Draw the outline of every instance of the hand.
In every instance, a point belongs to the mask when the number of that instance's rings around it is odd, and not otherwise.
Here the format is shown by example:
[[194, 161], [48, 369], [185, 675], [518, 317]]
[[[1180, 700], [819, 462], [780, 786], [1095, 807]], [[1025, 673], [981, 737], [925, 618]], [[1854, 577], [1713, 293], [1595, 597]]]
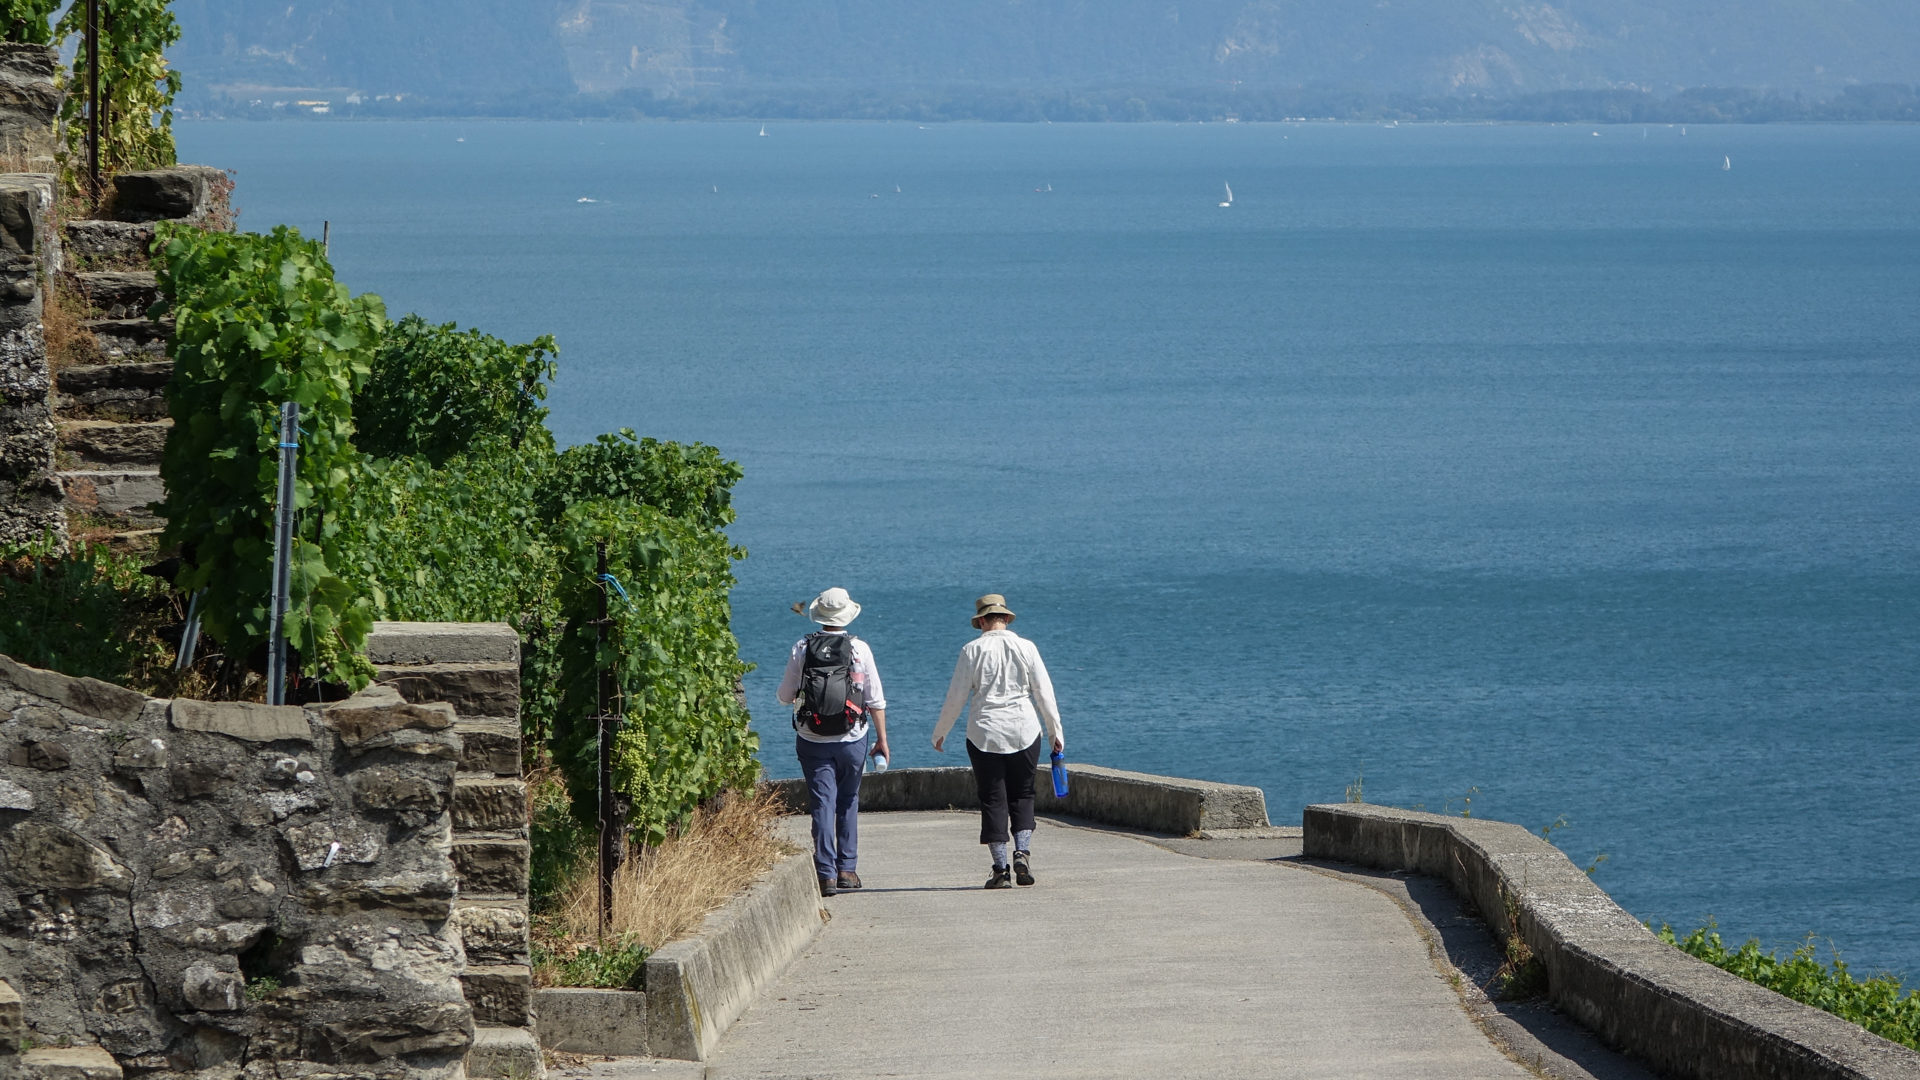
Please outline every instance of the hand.
[[1059, 754], [1064, 752], [1064, 743], [1063, 738], [1056, 736], [1051, 741], [1053, 753]]
[[945, 735], [933, 737], [932, 744], [936, 751], [944, 753], [944, 747]]
[[891, 760], [892, 756], [886, 738], [880, 738], [875, 743], [872, 750], [872, 754], [886, 759]]

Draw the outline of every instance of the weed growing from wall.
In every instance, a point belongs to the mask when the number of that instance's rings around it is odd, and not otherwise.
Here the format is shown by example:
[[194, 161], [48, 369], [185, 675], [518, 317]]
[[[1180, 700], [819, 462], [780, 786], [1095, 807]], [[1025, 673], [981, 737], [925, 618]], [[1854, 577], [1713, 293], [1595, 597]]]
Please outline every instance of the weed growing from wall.
[[1763, 952], [1758, 940], [1750, 939], [1737, 949], [1727, 949], [1712, 921], [1680, 939], [1671, 926], [1663, 924], [1656, 934], [1663, 941], [1727, 971], [1793, 999], [1841, 1017], [1894, 1042], [1920, 1050], [1920, 991], [1910, 990], [1903, 995], [1901, 981], [1890, 974], [1860, 980], [1854, 978], [1845, 962], [1836, 955], [1830, 967], [1818, 960], [1812, 936], [1783, 959], [1775, 952]]

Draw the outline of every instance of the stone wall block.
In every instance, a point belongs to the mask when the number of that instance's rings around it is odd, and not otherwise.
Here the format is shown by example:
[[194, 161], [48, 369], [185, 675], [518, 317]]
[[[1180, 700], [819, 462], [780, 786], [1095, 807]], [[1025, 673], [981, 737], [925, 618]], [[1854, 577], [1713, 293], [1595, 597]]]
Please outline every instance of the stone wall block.
[[144, 695], [96, 679], [71, 677], [21, 664], [5, 656], [0, 656], [0, 686], [7, 686], [94, 718], [128, 724], [138, 719], [148, 700]]
[[464, 772], [487, 773], [502, 777], [519, 777], [522, 771], [521, 730], [518, 720], [461, 720], [456, 729], [464, 743], [459, 767]]
[[163, 220], [201, 220], [212, 208], [213, 197], [226, 176], [222, 170], [206, 166], [181, 165], [161, 169], [121, 173], [112, 178], [113, 190], [110, 200], [110, 215], [115, 220], [126, 222], [151, 222]]
[[455, 830], [473, 832], [514, 832], [524, 834], [529, 820], [526, 785], [519, 780], [462, 778], [456, 781], [453, 804], [453, 821]]
[[36, 1048], [21, 1055], [19, 1067], [23, 1080], [122, 1080], [123, 1072], [117, 1061], [99, 1046], [80, 1047], [50, 1047]]
[[453, 846], [454, 864], [465, 894], [476, 896], [501, 896], [524, 897], [527, 891], [530, 854], [530, 846], [526, 840], [478, 839], [457, 839]]
[[171, 703], [169, 722], [176, 730], [216, 733], [251, 742], [266, 743], [285, 741], [313, 742], [313, 735], [305, 711], [297, 706], [276, 706], [245, 702], [207, 702], [179, 699]]
[[456, 924], [463, 940], [468, 961], [472, 965], [529, 964], [529, 917], [525, 904], [516, 902], [484, 901], [462, 903], [455, 911]]
[[[404, 752], [457, 759], [459, 751], [458, 738], [421, 738], [422, 734], [451, 733], [456, 721], [455, 709], [443, 703], [414, 704], [402, 700], [397, 692], [388, 687], [377, 686], [323, 711], [325, 723], [337, 733], [342, 745], [356, 752], [385, 748], [399, 749]], [[444, 748], [447, 752], [431, 749]]]
[[461, 978], [466, 999], [471, 1004], [476, 1022], [516, 1027], [526, 1027], [532, 1023], [532, 986], [530, 969], [523, 965], [472, 965]]
[[488, 664], [429, 664], [405, 666], [389, 665], [376, 669], [376, 678], [380, 683], [394, 688], [409, 702], [445, 702], [464, 718], [491, 717], [518, 717], [520, 702], [520, 673], [517, 665], [492, 663]]

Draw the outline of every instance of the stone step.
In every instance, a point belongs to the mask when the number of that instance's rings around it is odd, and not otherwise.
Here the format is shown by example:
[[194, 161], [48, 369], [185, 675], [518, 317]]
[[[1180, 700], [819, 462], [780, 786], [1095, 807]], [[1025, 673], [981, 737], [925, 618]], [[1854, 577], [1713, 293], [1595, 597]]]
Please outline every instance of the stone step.
[[18, 1074], [23, 1080], [121, 1080], [123, 1073], [121, 1067], [112, 1055], [99, 1046], [49, 1047], [31, 1049], [19, 1055]]
[[454, 918], [462, 936], [469, 965], [526, 965], [530, 963], [529, 915], [526, 900], [475, 901], [462, 898], [455, 906]]
[[72, 415], [83, 415], [107, 412], [131, 418], [158, 418], [168, 414], [164, 391], [174, 368], [172, 360], [145, 360], [141, 362], [90, 365], [65, 368], [55, 374], [57, 391], [53, 403], [57, 412]]
[[150, 264], [150, 252], [155, 233], [153, 224], [93, 219], [69, 221], [65, 226], [65, 249], [74, 269], [87, 272], [112, 269], [146, 269]]
[[463, 749], [458, 768], [463, 772], [513, 777], [521, 776], [521, 726], [518, 720], [502, 719], [461, 719], [456, 722], [454, 730], [463, 738]]
[[164, 499], [164, 487], [157, 469], [127, 469], [123, 470], [81, 470], [63, 471], [57, 474], [64, 489], [69, 510], [100, 517], [136, 521], [154, 521], [156, 516], [147, 505]]
[[93, 335], [100, 350], [110, 360], [118, 361], [123, 358], [136, 361], [167, 359], [167, 346], [171, 340], [172, 326], [170, 321], [156, 321], [142, 318], [94, 319], [83, 321], [81, 326]]
[[143, 423], [125, 423], [91, 420], [63, 420], [57, 424], [57, 446], [73, 458], [69, 468], [84, 470], [145, 468], [157, 470], [168, 435], [173, 425], [171, 420]]
[[517, 779], [456, 777], [452, 809], [453, 827], [456, 834], [482, 832], [525, 837], [529, 821], [526, 783]]
[[477, 1025], [473, 1043], [465, 1062], [467, 1076], [473, 1080], [543, 1080], [546, 1074], [543, 1056], [539, 1044], [532, 1033], [525, 1028]]
[[455, 836], [452, 846], [452, 854], [462, 896], [475, 899], [503, 899], [524, 898], [527, 894], [530, 859], [530, 845], [526, 839], [491, 838], [474, 838]]
[[527, 1027], [532, 1025], [532, 980], [530, 967], [522, 964], [478, 965], [470, 964], [460, 977], [467, 1001], [472, 1008], [476, 1024], [494, 1024], [512, 1027]]
[[100, 317], [112, 319], [145, 318], [148, 311], [158, 299], [156, 276], [153, 271], [84, 271], [75, 275], [81, 294]]

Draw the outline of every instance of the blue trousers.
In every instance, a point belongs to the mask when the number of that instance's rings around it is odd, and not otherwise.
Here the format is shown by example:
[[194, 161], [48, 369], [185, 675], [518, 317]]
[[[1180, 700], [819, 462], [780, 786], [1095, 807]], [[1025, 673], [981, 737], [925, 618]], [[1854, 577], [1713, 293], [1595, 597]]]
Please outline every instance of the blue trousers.
[[796, 737], [796, 752], [808, 790], [817, 876], [831, 878], [857, 869], [857, 823], [859, 787], [868, 750], [867, 739], [850, 742], [818, 743]]

